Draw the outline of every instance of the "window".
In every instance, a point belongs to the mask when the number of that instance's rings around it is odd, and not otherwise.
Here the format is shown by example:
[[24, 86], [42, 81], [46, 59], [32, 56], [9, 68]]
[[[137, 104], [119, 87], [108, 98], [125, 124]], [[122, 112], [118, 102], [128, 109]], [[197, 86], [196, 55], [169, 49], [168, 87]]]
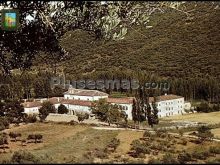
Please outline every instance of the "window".
[[89, 98], [86, 99], [89, 100]]
[[80, 100], [80, 98], [77, 99]]

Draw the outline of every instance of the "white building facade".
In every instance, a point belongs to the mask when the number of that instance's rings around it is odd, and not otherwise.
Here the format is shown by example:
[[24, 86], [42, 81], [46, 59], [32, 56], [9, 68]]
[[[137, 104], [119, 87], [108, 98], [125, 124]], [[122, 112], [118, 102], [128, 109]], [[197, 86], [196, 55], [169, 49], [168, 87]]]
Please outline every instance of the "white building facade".
[[[108, 97], [108, 94], [101, 92], [97, 90], [91, 90], [79, 89], [71, 88], [66, 92], [64, 93], [64, 97], [56, 97], [48, 99], [43, 99], [39, 101], [31, 102], [26, 102], [23, 104], [25, 109], [24, 113], [31, 114], [39, 114], [39, 109], [44, 101], [49, 101], [54, 105], [57, 110], [61, 103], [62, 104], [66, 106], [69, 111], [68, 115], [73, 115], [77, 113], [86, 113], [91, 114], [91, 108], [93, 101], [96, 101], [100, 99], [106, 99], [108, 103], [115, 104], [116, 104], [121, 107], [119, 108], [122, 110], [128, 115], [128, 120], [132, 120], [133, 97], [119, 98], [112, 98]], [[179, 96], [175, 95], [164, 95], [156, 97], [156, 103], [158, 110], [158, 115], [161, 119], [161, 117], [166, 117], [176, 115], [181, 115], [185, 113], [184, 108], [184, 97]], [[154, 97], [149, 97], [149, 101], [152, 108], [152, 102], [154, 101]]]
[[164, 96], [159, 96], [158, 99], [160, 100], [156, 101], [156, 103], [158, 110], [158, 116], [161, 117], [166, 117], [176, 115], [181, 115], [185, 113], [184, 108], [184, 97], [179, 96], [175, 95], [162, 95]]

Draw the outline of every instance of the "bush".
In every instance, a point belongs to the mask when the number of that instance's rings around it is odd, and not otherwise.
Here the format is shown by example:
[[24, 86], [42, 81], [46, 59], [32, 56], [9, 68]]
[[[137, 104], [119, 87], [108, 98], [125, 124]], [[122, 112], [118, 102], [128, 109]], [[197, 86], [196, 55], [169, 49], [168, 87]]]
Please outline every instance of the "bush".
[[38, 163], [41, 161], [38, 159], [32, 154], [28, 152], [24, 151], [17, 151], [12, 155], [11, 162], [12, 163], [25, 164], [34, 163]]
[[179, 164], [179, 162], [175, 157], [174, 155], [168, 154], [167, 153], [163, 156], [162, 160], [163, 164]]
[[61, 104], [60, 104], [58, 108], [58, 113], [61, 114], [67, 114], [69, 111], [66, 107], [65, 105]]
[[43, 135], [39, 134], [32, 134], [28, 135], [27, 141], [28, 140], [34, 140], [35, 143], [40, 142], [41, 142], [42, 138], [43, 140]]
[[94, 153], [94, 157], [96, 157], [102, 159], [108, 158], [108, 156], [106, 152], [102, 149], [95, 149]]
[[79, 122], [86, 120], [84, 119], [89, 119], [89, 114], [85, 113], [86, 114], [80, 113], [77, 114]]
[[181, 164], [185, 164], [187, 162], [192, 160], [192, 155], [188, 153], [184, 152], [182, 154], [181, 152], [178, 156], [178, 159]]
[[220, 154], [220, 148], [215, 146], [211, 146], [209, 149], [209, 152], [215, 154]]
[[24, 120], [25, 123], [35, 123], [37, 120], [37, 116], [35, 115], [28, 115]]
[[182, 139], [181, 144], [186, 146], [187, 144], [187, 140], [186, 139]]
[[22, 136], [21, 135], [20, 133], [10, 132], [9, 135], [9, 137], [15, 141], [17, 141], [17, 138]]
[[206, 140], [211, 140], [214, 136], [213, 132], [212, 134], [210, 130], [212, 128], [210, 128], [206, 126], [202, 126], [198, 128], [198, 134], [197, 135], [202, 142]]
[[69, 125], [74, 125], [78, 124], [76, 121], [72, 120], [69, 122]]
[[147, 143], [141, 143], [141, 141], [139, 140], [135, 140], [130, 144], [132, 145], [131, 150], [134, 150], [135, 154], [132, 156], [136, 157], [140, 157], [142, 153], [143, 154], [149, 154], [150, 153], [149, 146], [148, 147]]
[[159, 159], [151, 158], [150, 158], [148, 162], [148, 164], [162, 164], [162, 163]]
[[180, 129], [178, 132], [181, 137], [182, 137], [184, 132], [182, 132], [184, 131]]
[[7, 118], [3, 117], [1, 117], [0, 120], [0, 131], [5, 130], [3, 129], [8, 129], [9, 127], [10, 122]]
[[115, 138], [113, 138], [110, 143], [109, 143], [107, 147], [113, 148], [114, 150], [114, 152], [119, 145], [120, 143], [120, 140]]
[[220, 164], [220, 158], [215, 159], [210, 161], [207, 161], [206, 164]]
[[156, 129], [156, 134], [158, 137], [165, 138], [167, 134], [167, 130], [163, 129], [158, 129], [157, 131]]
[[210, 108], [208, 103], [207, 102], [204, 102], [200, 103], [201, 104], [197, 107], [196, 111], [199, 112], [203, 112], [207, 113], [212, 111], [212, 109]]
[[5, 151], [6, 146], [4, 146], [8, 144], [8, 142], [7, 135], [5, 133], [1, 133], [0, 136], [0, 144], [1, 148]]
[[143, 135], [143, 137], [151, 137], [151, 133], [149, 131], [145, 131]]
[[196, 150], [192, 155], [194, 158], [204, 160], [209, 156], [210, 156], [210, 155], [209, 151], [202, 151]]

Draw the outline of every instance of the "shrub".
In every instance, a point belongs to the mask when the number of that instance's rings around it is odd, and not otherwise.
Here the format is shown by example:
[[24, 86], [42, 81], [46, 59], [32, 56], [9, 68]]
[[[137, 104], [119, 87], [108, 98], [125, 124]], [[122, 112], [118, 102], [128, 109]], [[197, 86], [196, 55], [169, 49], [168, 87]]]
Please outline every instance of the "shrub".
[[182, 139], [181, 144], [186, 146], [187, 144], [187, 140], [186, 139]]
[[162, 160], [163, 164], [179, 164], [179, 162], [175, 157], [174, 155], [168, 154], [167, 153], [163, 156]]
[[149, 131], [145, 131], [143, 135], [143, 137], [151, 137], [151, 133]]
[[80, 113], [77, 114], [79, 122], [84, 121], [84, 120], [89, 118], [89, 114], [85, 113], [86, 114]]
[[76, 121], [72, 120], [69, 122], [69, 125], [74, 125], [78, 124]]
[[120, 140], [115, 138], [113, 138], [110, 143], [109, 143], [107, 147], [113, 148], [114, 150], [114, 152], [119, 145], [120, 143]]
[[165, 138], [167, 134], [167, 130], [163, 129], [158, 129], [157, 131], [156, 129], [156, 134], [158, 137]]
[[151, 158], [150, 158], [148, 162], [148, 164], [162, 164], [162, 163], [159, 159]]
[[216, 159], [209, 161], [206, 162], [206, 164], [219, 164], [220, 162], [220, 158], [216, 158]]
[[209, 148], [209, 152], [215, 154], [220, 154], [220, 148], [216, 146], [212, 146]]
[[14, 153], [11, 158], [11, 163], [25, 164], [34, 163], [38, 163], [40, 162], [39, 159], [38, 159], [32, 154], [28, 152], [24, 151], [18, 151], [14, 152]]
[[196, 150], [192, 155], [194, 158], [204, 160], [211, 154], [207, 151]]
[[61, 104], [60, 104], [58, 108], [58, 113], [61, 114], [67, 114], [69, 111], [65, 105]]
[[8, 129], [9, 127], [10, 122], [7, 118], [3, 117], [1, 117], [0, 120], [0, 131], [5, 130], [3, 129]]
[[25, 123], [35, 123], [37, 120], [37, 116], [35, 115], [28, 115], [24, 120]]
[[178, 156], [178, 159], [181, 164], [183, 164], [187, 162], [192, 160], [192, 155], [188, 153], [184, 152], [182, 154], [181, 152]]
[[3, 133], [1, 133], [0, 136], [0, 144], [1, 148], [5, 151], [6, 146], [4, 146], [8, 144], [7, 135]]
[[20, 133], [10, 132], [9, 135], [9, 137], [13, 139], [15, 141], [17, 141], [17, 138], [22, 136], [21, 135]]
[[206, 126], [202, 126], [198, 128], [198, 134], [197, 135], [202, 142], [206, 140], [211, 140], [214, 136], [213, 132], [212, 134], [210, 130], [212, 128], [210, 128]]
[[199, 112], [203, 112], [207, 113], [212, 111], [212, 109], [210, 108], [208, 103], [207, 102], [204, 102], [200, 103], [201, 104], [197, 107], [196, 111]]
[[131, 145], [132, 145], [131, 149], [135, 151], [135, 155], [134, 156], [140, 157], [142, 152], [143, 155], [144, 154], [149, 154], [150, 152], [150, 151], [147, 144], [145, 143], [141, 143], [141, 141], [139, 140], [134, 140]]
[[178, 132], [181, 137], [183, 136], [183, 130], [180, 129]]
[[34, 140], [35, 143], [39, 142], [43, 139], [43, 135], [39, 134], [32, 134], [28, 135], [27, 141], [28, 140]]
[[88, 164], [92, 162], [93, 162], [94, 158], [93, 154], [92, 156], [93, 152], [91, 151], [89, 151], [84, 154], [83, 155], [83, 159], [78, 162], [80, 162], [84, 164], [84, 163], [88, 163]]
[[104, 151], [106, 150], [100, 149], [95, 149], [94, 153], [94, 157], [96, 157], [102, 159], [108, 158], [108, 156], [106, 152]]

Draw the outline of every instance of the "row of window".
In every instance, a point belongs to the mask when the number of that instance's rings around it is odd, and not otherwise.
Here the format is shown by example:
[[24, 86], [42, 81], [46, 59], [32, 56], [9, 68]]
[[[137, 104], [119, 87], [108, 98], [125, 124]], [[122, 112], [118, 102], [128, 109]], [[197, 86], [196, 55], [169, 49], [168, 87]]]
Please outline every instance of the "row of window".
[[[87, 98], [88, 101], [91, 99]], [[74, 100], [74, 96], [72, 99]], [[69, 97], [66, 98], [69, 99]], [[80, 98], [77, 99], [80, 100]]]
[[[167, 105], [173, 104], [173, 102], [166, 102], [166, 106]], [[179, 101], [178, 102], [178, 103], [182, 103], [184, 101], [181, 100]], [[158, 106], [160, 106], [160, 103], [158, 103]]]

